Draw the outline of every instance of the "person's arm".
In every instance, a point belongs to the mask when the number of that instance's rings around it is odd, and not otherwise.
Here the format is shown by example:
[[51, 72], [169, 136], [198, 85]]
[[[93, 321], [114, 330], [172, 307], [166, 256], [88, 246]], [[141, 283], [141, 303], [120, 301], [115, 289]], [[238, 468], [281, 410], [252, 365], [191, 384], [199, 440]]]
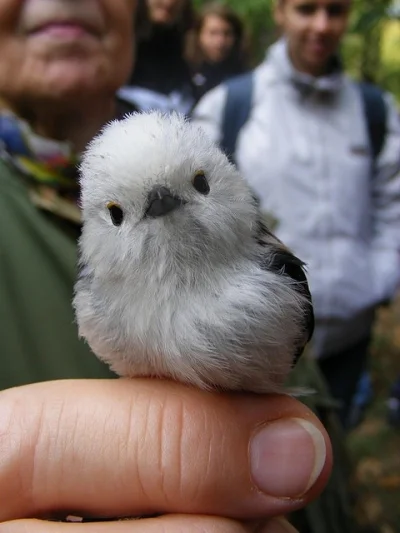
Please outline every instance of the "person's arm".
[[398, 112], [390, 95], [386, 95], [387, 111], [387, 132], [384, 145], [380, 155], [377, 160], [375, 173], [372, 179], [372, 222], [373, 232], [371, 249], [372, 253], [372, 263], [375, 286], [376, 301], [383, 302], [391, 299], [394, 295], [400, 281], [400, 120]]
[[329, 439], [321, 423], [302, 403], [287, 396], [267, 396], [207, 393], [167, 381], [139, 379], [98, 381], [90, 380], [48, 382], [3, 391], [0, 395], [0, 492], [2, 499], [0, 510], [1, 533], [43, 532], [53, 533], [71, 530], [76, 525], [46, 522], [42, 519], [71, 515], [90, 517], [130, 517], [159, 514], [166, 515], [134, 521], [90, 523], [80, 525], [82, 532], [158, 532], [197, 531], [207, 533], [242, 533], [254, 531], [254, 520], [266, 523], [256, 531], [267, 533], [285, 532], [286, 522], [269, 522], [271, 518], [299, 509], [318, 496], [327, 482], [331, 467], [332, 457]]
[[202, 127], [214, 142], [219, 143], [221, 136], [221, 128], [222, 116], [225, 105], [226, 97], [226, 89], [224, 85], [220, 85], [206, 94], [198, 103], [194, 109], [191, 116], [192, 122]]

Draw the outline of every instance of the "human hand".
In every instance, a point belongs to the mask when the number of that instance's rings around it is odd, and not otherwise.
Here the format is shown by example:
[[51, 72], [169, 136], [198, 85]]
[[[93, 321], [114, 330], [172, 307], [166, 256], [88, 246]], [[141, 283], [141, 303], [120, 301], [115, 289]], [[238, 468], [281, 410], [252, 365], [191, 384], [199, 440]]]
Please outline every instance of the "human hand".
[[11, 389], [0, 393], [0, 533], [58, 533], [78, 526], [71, 524], [33, 520], [69, 515], [100, 517], [127, 517], [141, 515], [166, 514], [159, 517], [139, 520], [80, 524], [82, 532], [135, 532], [139, 533], [193, 531], [208, 533], [236, 533], [256, 530], [263, 533], [283, 533], [289, 526], [284, 521], [267, 521], [272, 517], [285, 514], [304, 506], [321, 492], [329, 475], [332, 457], [328, 438], [320, 422], [305, 406], [290, 397], [208, 393], [167, 381], [143, 379], [121, 380], [87, 380], [50, 382]]

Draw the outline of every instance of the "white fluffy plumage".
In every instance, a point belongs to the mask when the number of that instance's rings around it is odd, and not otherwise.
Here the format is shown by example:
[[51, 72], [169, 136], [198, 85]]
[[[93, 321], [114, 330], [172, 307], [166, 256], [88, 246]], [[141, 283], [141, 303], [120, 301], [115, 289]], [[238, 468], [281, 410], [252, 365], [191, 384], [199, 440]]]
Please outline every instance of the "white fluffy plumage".
[[99, 357], [121, 376], [154, 376], [170, 378], [199, 387], [264, 392], [280, 392], [294, 361], [308, 340], [312, 329], [312, 306], [301, 263], [270, 233], [262, 229], [257, 205], [247, 184], [225, 156], [200, 129], [176, 114], [168, 115], [153, 112], [131, 114], [121, 121], [113, 121], [92, 141], [83, 157], [81, 168], [83, 227], [80, 242], [80, 274], [76, 286], [74, 305], [80, 333]]

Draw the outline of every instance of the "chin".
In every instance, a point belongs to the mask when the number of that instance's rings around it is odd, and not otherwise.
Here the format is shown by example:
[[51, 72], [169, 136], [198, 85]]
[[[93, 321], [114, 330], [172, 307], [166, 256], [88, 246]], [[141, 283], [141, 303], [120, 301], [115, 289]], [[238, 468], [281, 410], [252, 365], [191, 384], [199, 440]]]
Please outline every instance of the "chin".
[[322, 61], [318, 60], [319, 61], [311, 60], [304, 62], [304, 67], [305, 65], [304, 71], [312, 76], [319, 76], [325, 72], [328, 61], [328, 59]]
[[113, 72], [111, 68], [101, 63], [68, 61], [59, 61], [48, 69], [47, 73], [43, 73], [43, 75], [39, 81], [42, 87], [42, 93], [50, 99], [68, 100], [77, 98], [82, 99], [91, 98], [95, 96], [114, 94], [122, 84], [125, 78], [117, 73]]

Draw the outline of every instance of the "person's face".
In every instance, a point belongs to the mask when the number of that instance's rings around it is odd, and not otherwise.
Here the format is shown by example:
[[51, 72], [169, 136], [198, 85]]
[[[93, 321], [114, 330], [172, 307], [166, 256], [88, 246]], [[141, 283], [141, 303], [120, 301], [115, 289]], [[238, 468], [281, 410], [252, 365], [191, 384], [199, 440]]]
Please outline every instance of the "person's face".
[[112, 94], [124, 83], [130, 72], [132, 66], [133, 18], [137, 0], [0, 0], [0, 97], [10, 102], [50, 101], [71, 102], [75, 99], [83, 99], [91, 95]]
[[325, 71], [328, 61], [337, 51], [342, 37], [346, 30], [348, 21], [351, 0], [278, 0], [275, 11], [276, 22], [280, 25], [287, 39], [291, 58], [296, 68], [303, 72], [318, 76]]
[[227, 57], [233, 46], [235, 41], [235, 36], [232, 26], [225, 20], [216, 15], [210, 15], [206, 16], [199, 34], [199, 42], [201, 50], [207, 59], [212, 62], [219, 62], [223, 60]]
[[173, 25], [179, 18], [181, 14], [184, 4], [184, 0], [147, 0], [147, 4], [148, 6], [150, 19], [153, 23], [157, 24], [168, 25]]

